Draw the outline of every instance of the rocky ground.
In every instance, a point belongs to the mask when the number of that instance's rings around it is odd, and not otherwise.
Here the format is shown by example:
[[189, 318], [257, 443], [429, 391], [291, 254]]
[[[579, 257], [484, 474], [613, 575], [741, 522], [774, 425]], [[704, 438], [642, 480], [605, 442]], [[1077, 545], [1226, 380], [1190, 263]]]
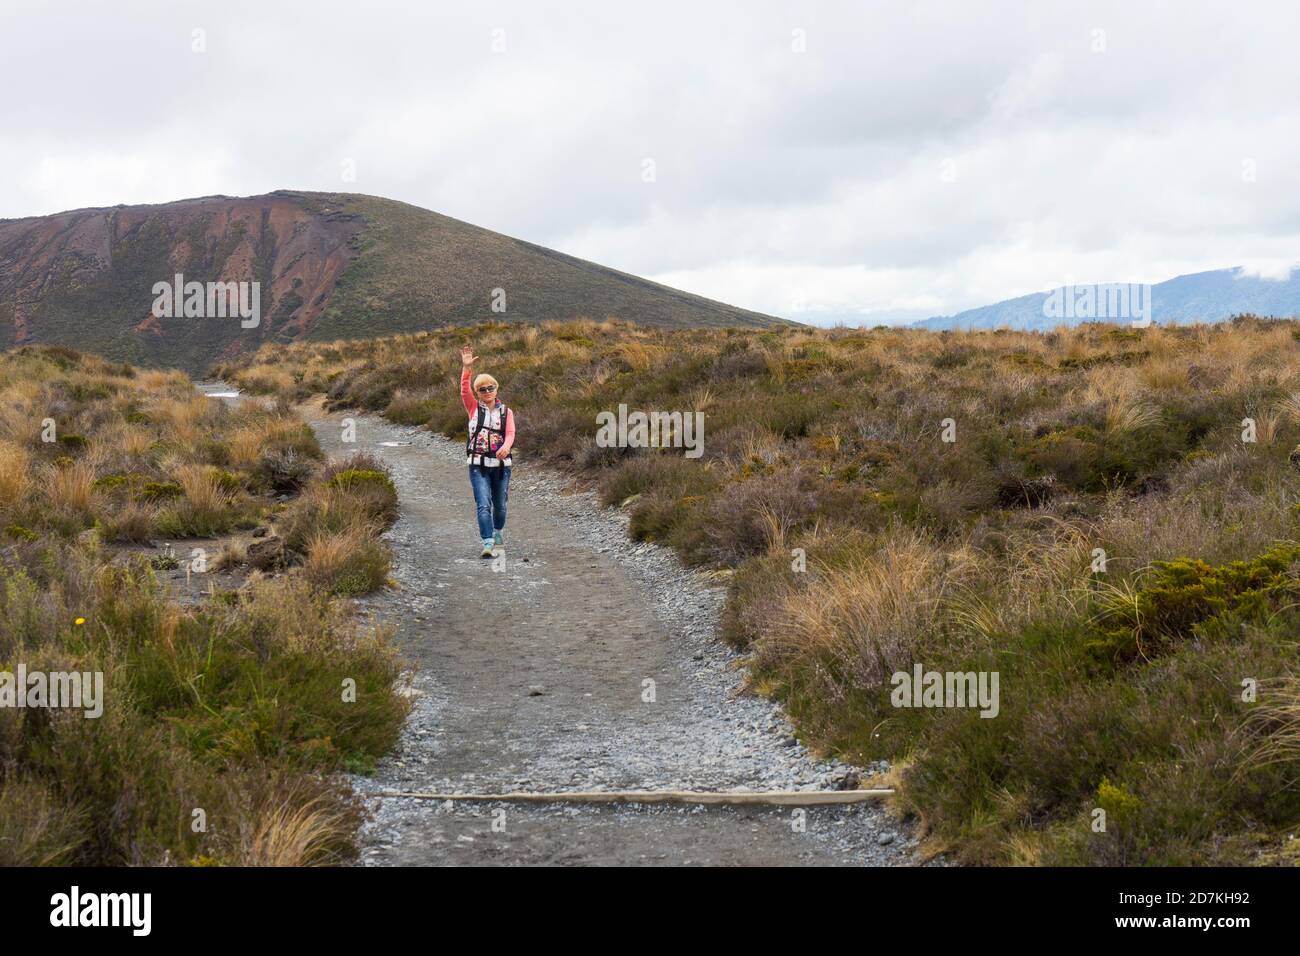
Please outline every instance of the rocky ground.
[[[381, 455], [391, 468], [401, 498], [403, 514], [388, 536], [396, 555], [393, 575], [398, 587], [363, 601], [363, 608], [395, 626], [397, 643], [411, 666], [409, 679], [414, 708], [398, 748], [382, 762], [376, 776], [353, 781], [373, 806], [374, 817], [363, 833], [363, 862], [370, 865], [523, 863], [904, 865], [915, 862], [915, 844], [905, 829], [877, 804], [807, 808], [467, 803], [379, 797], [382, 791], [491, 792], [622, 789], [833, 789], [853, 784], [853, 768], [808, 753], [773, 702], [743, 693], [742, 660], [716, 638], [723, 591], [705, 575], [684, 570], [666, 549], [628, 540], [625, 516], [520, 461], [512, 481], [504, 559], [480, 560], [462, 446], [430, 434], [357, 414], [328, 414], [310, 407], [305, 412], [329, 454], [341, 457], [358, 448]], [[344, 417], [356, 421], [356, 443], [341, 442]]]

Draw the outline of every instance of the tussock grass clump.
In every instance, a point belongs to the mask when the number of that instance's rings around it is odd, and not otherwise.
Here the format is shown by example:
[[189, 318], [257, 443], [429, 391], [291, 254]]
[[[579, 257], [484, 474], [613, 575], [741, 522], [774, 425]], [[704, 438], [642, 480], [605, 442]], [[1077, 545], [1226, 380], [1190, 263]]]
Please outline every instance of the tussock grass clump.
[[1246, 726], [1257, 743], [1250, 755], [1248, 766], [1287, 765], [1300, 760], [1300, 677], [1289, 677], [1266, 683], [1262, 704], [1252, 712]]
[[250, 827], [241, 834], [241, 842], [235, 860], [238, 866], [296, 867], [318, 865], [338, 861], [346, 847], [348, 834], [356, 827], [354, 815], [323, 798], [313, 798], [303, 801], [285, 799], [260, 808]]
[[382, 588], [386, 583], [391, 561], [390, 551], [376, 539], [373, 527], [362, 525], [352, 525], [342, 531], [317, 533], [307, 543], [307, 555], [304, 565], [304, 574], [309, 581], [332, 593], [344, 595], [360, 595]]
[[359, 452], [343, 462], [331, 462], [309, 488], [293, 502], [281, 519], [280, 530], [287, 551], [302, 560], [304, 573], [316, 585], [334, 594], [361, 595], [385, 586], [391, 564], [391, 550], [379, 537], [398, 517], [398, 500], [395, 486], [381, 463], [372, 456]]
[[385, 528], [397, 519], [398, 508], [398, 496], [392, 480], [385, 471], [371, 469], [349, 468], [330, 475], [323, 487], [338, 491], [357, 507], [369, 518], [377, 521]]
[[[1140, 864], [1237, 863], [1274, 859], [1300, 820], [1300, 767], [1291, 744], [1287, 683], [1295, 678], [1295, 549], [1300, 538], [1300, 323], [1244, 317], [1220, 325], [1138, 329], [1094, 324], [1050, 331], [941, 333], [901, 329], [652, 330], [616, 320], [522, 327], [498, 323], [366, 341], [267, 348], [223, 370], [246, 388], [268, 387], [282, 371], [309, 367], [332, 408], [373, 409], [463, 440], [466, 420], [456, 392], [457, 347], [472, 340], [518, 417], [517, 463], [541, 460], [595, 486], [604, 503], [628, 510], [632, 536], [672, 546], [688, 561], [729, 575], [724, 635], [749, 653], [753, 684], [783, 700], [811, 744], [856, 760], [894, 759], [905, 806], [964, 861], [1000, 863]], [[929, 672], [999, 672], [1002, 704], [995, 719], [962, 708], [900, 708], [890, 700], [892, 675], [920, 664]], [[596, 415], [622, 404], [633, 410], [704, 412], [704, 451], [597, 447]], [[1089, 825], [1099, 807], [1114, 821], [1103, 835]], [[1262, 688], [1255, 702], [1241, 698], [1247, 678]]]
[[95, 474], [92, 466], [85, 462], [61, 463], [57, 461], [46, 468], [41, 478], [47, 512], [51, 524], [73, 534], [94, 522], [94, 491]]
[[30, 456], [24, 448], [11, 442], [2, 442], [0, 446], [0, 508], [11, 508], [21, 503], [32, 488], [32, 480], [28, 472], [30, 465]]
[[157, 509], [134, 502], [125, 502], [116, 511], [100, 519], [105, 541], [112, 543], [145, 543], [151, 540], [153, 535], [159, 531], [159, 519]]

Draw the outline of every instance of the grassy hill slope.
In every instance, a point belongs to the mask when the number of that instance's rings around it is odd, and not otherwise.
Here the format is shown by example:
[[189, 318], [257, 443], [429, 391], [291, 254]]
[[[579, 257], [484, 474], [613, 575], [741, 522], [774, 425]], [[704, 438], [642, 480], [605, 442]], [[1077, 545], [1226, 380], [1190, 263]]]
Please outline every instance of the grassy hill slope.
[[[656, 327], [771, 327], [790, 324], [778, 319], [713, 301], [396, 201], [368, 196], [333, 197], [348, 214], [362, 216], [367, 224], [358, 242], [359, 257], [341, 277], [340, 284], [308, 338], [322, 340], [416, 331], [435, 326], [497, 320], [525, 322], [579, 318], [621, 318]], [[505, 290], [506, 313], [494, 313], [491, 307], [494, 288]]]

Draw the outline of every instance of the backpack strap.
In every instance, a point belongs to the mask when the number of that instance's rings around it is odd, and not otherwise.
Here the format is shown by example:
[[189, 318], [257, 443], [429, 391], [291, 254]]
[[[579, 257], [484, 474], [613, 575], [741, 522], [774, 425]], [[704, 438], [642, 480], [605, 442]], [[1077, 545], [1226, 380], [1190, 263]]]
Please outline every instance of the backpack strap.
[[470, 432], [466, 447], [467, 455], [472, 458], [474, 451], [478, 435], [482, 431], [485, 417], [485, 407], [481, 402], [477, 405], [475, 425]]
[[[493, 428], [487, 424], [487, 407], [480, 402], [477, 409], [475, 425], [467, 442], [467, 456], [471, 458], [476, 454], [475, 448], [479, 434], [485, 430], [490, 433], [499, 433], [502, 437], [503, 444], [508, 425], [507, 417], [510, 411], [504, 404], [498, 403], [500, 411], [500, 428]], [[480, 463], [485, 456], [480, 454]]]

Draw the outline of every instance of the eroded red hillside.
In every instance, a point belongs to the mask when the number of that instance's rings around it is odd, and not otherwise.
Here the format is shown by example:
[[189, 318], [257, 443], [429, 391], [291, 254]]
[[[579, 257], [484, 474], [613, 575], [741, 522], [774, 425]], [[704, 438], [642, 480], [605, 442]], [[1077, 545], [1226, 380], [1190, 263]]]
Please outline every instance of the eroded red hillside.
[[[191, 365], [243, 352], [270, 339], [291, 340], [303, 337], [323, 310], [337, 281], [357, 252], [350, 243], [365, 225], [362, 216], [343, 213], [319, 200], [277, 194], [247, 198], [212, 197], [161, 205], [78, 210], [49, 216], [0, 222], [0, 302], [8, 305], [9, 330], [0, 330], [7, 346], [51, 340], [135, 358], [170, 355], [176, 364]], [[190, 281], [260, 281], [262, 323], [258, 329], [241, 329], [238, 322], [154, 317], [152, 285], [178, 273]], [[135, 339], [134, 348], [122, 348], [125, 339]]]

